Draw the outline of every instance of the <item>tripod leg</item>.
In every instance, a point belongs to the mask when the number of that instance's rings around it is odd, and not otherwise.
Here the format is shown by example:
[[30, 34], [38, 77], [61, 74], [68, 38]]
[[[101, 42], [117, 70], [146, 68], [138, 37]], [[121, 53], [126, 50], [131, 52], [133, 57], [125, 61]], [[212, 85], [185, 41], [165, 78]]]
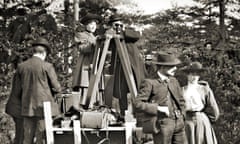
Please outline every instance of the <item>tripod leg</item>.
[[[133, 104], [132, 104], [134, 100], [137, 95], [137, 89], [133, 73], [131, 66], [130, 60], [129, 57], [126, 46], [124, 42], [120, 42], [120, 40], [116, 38], [115, 37], [115, 41], [117, 48], [118, 55], [120, 59], [120, 60], [123, 70], [125, 77], [127, 81], [128, 88], [129, 88], [131, 96], [127, 97], [128, 101], [128, 116], [131, 113], [133, 113]], [[134, 119], [133, 118], [132, 114], [130, 119]]]
[[115, 42], [117, 47], [117, 51], [122, 65], [125, 77], [126, 78], [129, 89], [132, 96], [135, 97], [137, 96], [137, 90], [133, 74], [130, 63], [129, 57], [125, 44], [122, 44], [118, 38], [115, 38]]
[[87, 99], [86, 105], [90, 108], [94, 107], [93, 106], [93, 103], [90, 101], [93, 101], [96, 97], [96, 92], [98, 91], [98, 87], [101, 76], [103, 69], [107, 54], [107, 53], [109, 46], [111, 38], [109, 37], [107, 37], [104, 43], [104, 47], [102, 51], [102, 53], [98, 67], [96, 74], [94, 74], [90, 77], [90, 81], [87, 95], [88, 96], [86, 97], [91, 99]]

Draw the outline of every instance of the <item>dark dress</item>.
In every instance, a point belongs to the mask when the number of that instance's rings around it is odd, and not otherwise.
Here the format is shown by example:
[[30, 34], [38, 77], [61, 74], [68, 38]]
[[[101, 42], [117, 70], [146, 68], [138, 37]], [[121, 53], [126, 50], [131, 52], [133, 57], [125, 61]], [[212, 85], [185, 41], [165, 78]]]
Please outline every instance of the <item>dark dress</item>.
[[73, 73], [73, 86], [72, 84], [73, 89], [79, 88], [82, 87], [88, 87], [89, 85], [89, 65], [93, 63], [94, 47], [94, 46], [96, 42], [96, 38], [93, 34], [86, 31], [78, 33], [77, 33], [75, 37], [75, 43], [76, 41], [79, 45], [78, 44], [79, 55], [78, 60]]
[[96, 38], [93, 34], [86, 31], [84, 31], [76, 34], [74, 39], [77, 44], [77, 48], [79, 53], [79, 57], [77, 59], [77, 63], [75, 67], [73, 72], [73, 76], [72, 85], [73, 91], [77, 91], [80, 92], [80, 104], [84, 105], [86, 104], [87, 90], [88, 86], [89, 88], [90, 72], [91, 66], [93, 63], [94, 49], [95, 51]]

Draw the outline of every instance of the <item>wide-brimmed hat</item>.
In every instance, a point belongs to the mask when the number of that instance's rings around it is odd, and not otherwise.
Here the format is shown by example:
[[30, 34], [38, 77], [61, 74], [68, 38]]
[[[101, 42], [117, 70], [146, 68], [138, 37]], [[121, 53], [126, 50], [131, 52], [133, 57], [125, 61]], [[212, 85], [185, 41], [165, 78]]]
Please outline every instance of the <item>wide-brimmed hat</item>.
[[98, 15], [90, 13], [88, 13], [79, 21], [83, 24], [86, 25], [88, 22], [93, 21], [97, 21], [95, 22], [100, 23], [102, 21], [102, 17]]
[[159, 65], [172, 66], [180, 64], [181, 62], [177, 57], [172, 54], [167, 53], [163, 52], [159, 52], [155, 54], [154, 53], [152, 60], [146, 62], [149, 62], [153, 64]]
[[118, 15], [112, 15], [109, 19], [108, 23], [110, 24], [116, 21], [121, 21], [122, 19], [123, 18]]
[[192, 62], [187, 66], [181, 69], [183, 72], [190, 73], [200, 73], [206, 71], [205, 67], [204, 69], [201, 63], [197, 61], [194, 62]]
[[40, 45], [45, 47], [47, 52], [50, 53], [51, 53], [50, 45], [49, 42], [44, 38], [40, 37], [38, 38], [32, 42], [32, 46], [35, 46]]

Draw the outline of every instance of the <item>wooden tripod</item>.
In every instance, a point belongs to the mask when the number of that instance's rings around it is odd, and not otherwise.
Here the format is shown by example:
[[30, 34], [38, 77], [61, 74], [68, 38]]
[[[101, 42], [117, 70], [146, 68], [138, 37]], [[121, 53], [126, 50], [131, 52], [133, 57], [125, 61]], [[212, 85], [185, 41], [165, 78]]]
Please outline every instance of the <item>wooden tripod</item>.
[[133, 73], [130, 62], [129, 57], [125, 43], [125, 41], [121, 39], [120, 41], [120, 35], [107, 35], [105, 39], [104, 46], [101, 53], [101, 56], [99, 57], [100, 50], [99, 47], [96, 53], [95, 51], [95, 59], [93, 67], [92, 75], [90, 76], [90, 80], [87, 96], [86, 106], [88, 106], [88, 108], [93, 108], [94, 100], [95, 99], [98, 92], [98, 87], [102, 73], [104, 65], [111, 40], [114, 39], [115, 45], [116, 43], [116, 48], [121, 64], [123, 68], [124, 74], [127, 81], [127, 84], [129, 88], [131, 95], [131, 100], [135, 98], [137, 95], [137, 89], [133, 74]]

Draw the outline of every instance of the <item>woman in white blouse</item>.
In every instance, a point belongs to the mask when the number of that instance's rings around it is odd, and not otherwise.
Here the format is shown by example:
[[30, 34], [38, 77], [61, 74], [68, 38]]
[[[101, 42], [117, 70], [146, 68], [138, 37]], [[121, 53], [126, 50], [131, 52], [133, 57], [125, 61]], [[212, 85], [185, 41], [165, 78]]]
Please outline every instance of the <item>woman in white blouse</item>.
[[191, 64], [183, 69], [183, 71], [187, 73], [187, 77], [188, 81], [187, 85], [183, 87], [183, 95], [186, 102], [186, 133], [188, 141], [188, 144], [217, 144], [217, 140], [213, 129], [211, 125], [211, 123], [216, 121], [218, 119], [219, 115], [219, 109], [212, 91], [207, 82], [205, 81], [199, 81], [200, 76], [199, 75], [206, 69], [203, 69], [201, 64], [198, 62], [192, 62]]

